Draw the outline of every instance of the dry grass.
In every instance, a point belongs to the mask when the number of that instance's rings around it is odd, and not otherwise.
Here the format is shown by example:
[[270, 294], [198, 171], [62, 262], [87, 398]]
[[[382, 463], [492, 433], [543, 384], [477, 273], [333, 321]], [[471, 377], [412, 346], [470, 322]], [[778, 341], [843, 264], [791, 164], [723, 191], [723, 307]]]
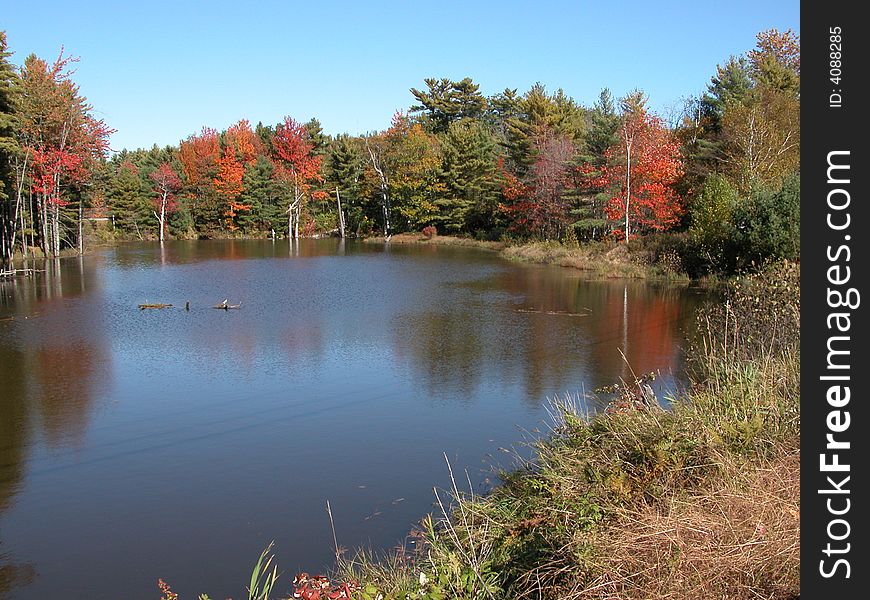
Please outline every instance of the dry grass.
[[[438, 235], [428, 238], [424, 235], [420, 233], [403, 233], [390, 236], [389, 243], [394, 244], [419, 244], [472, 247], [498, 251], [504, 249], [507, 244], [503, 242], [489, 241], [479, 240], [472, 238]], [[369, 237], [362, 240], [366, 243], [381, 244], [385, 243], [385, 238], [381, 236]]]
[[570, 246], [554, 242], [535, 242], [506, 248], [503, 252], [504, 256], [513, 260], [554, 265], [588, 271], [596, 278], [650, 278], [687, 280], [687, 276], [678, 270], [665, 265], [649, 263], [645, 256], [635, 255], [623, 244], [612, 242], [600, 242], [585, 244], [578, 246]]
[[638, 600], [670, 598], [679, 599], [714, 598], [747, 599], [785, 599], [798, 597], [800, 588], [799, 554], [800, 496], [799, 454], [783, 456], [756, 467], [748, 473], [734, 469], [709, 489], [676, 499], [661, 506], [647, 504], [620, 511], [613, 523], [597, 535], [601, 574], [596, 582], [575, 594], [575, 598], [606, 599], [629, 598]]

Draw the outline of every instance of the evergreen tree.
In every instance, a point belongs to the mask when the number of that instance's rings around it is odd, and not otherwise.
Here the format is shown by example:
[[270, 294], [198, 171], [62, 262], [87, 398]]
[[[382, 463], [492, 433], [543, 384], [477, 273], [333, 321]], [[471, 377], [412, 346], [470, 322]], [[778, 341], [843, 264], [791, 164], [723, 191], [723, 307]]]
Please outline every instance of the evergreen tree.
[[799, 258], [800, 254], [800, 177], [796, 174], [785, 180], [780, 190], [766, 187], [757, 187], [753, 190], [749, 201], [741, 203], [734, 211], [733, 219], [737, 245], [738, 268], [747, 268], [760, 266], [766, 262], [784, 258], [792, 260]]
[[15, 180], [12, 163], [13, 157], [17, 155], [19, 148], [16, 138], [18, 123], [16, 115], [18, 97], [20, 93], [20, 83], [14, 65], [8, 60], [12, 53], [7, 50], [6, 33], [0, 30], [0, 247], [0, 264], [11, 258], [13, 252], [12, 243], [16, 226], [17, 214], [16, 207]]
[[724, 66], [717, 66], [717, 72], [708, 85], [708, 91], [702, 98], [702, 106], [704, 113], [711, 120], [711, 130], [717, 132], [720, 128], [721, 120], [728, 106], [741, 103], [749, 94], [754, 86], [746, 59], [742, 57], [738, 58], [731, 56]]
[[341, 135], [332, 141], [326, 161], [327, 179], [332, 192], [338, 188], [342, 201], [342, 210], [344, 211], [347, 230], [358, 233], [365, 213], [364, 199], [362, 191], [362, 180], [364, 169], [364, 156], [355, 140], [346, 135]]
[[591, 127], [585, 141], [586, 158], [597, 166], [603, 164], [605, 152], [618, 141], [619, 135], [618, 131], [620, 120], [609, 88], [604, 88], [600, 93], [599, 97], [590, 114]]
[[130, 158], [130, 153], [125, 153], [119, 161], [117, 157], [113, 162], [113, 174], [108, 185], [108, 204], [115, 217], [116, 228], [127, 234], [136, 236], [141, 240], [156, 227], [150, 193], [140, 177], [140, 171]]
[[598, 100], [589, 113], [589, 127], [584, 144], [575, 159], [573, 171], [573, 189], [568, 191], [568, 196], [571, 206], [569, 213], [572, 219], [571, 232], [577, 239], [583, 240], [600, 238], [607, 230], [607, 220], [604, 210], [609, 200], [608, 190], [604, 186], [604, 171], [607, 165], [607, 150], [618, 143], [620, 119], [609, 89], [605, 88], [600, 93]]
[[446, 192], [445, 197], [436, 202], [439, 208], [438, 222], [448, 231], [491, 229], [494, 225], [494, 217], [500, 195], [496, 164], [496, 143], [492, 134], [480, 121], [467, 120], [452, 123], [441, 138], [442, 158], [442, 174]]
[[268, 233], [273, 229], [277, 231], [286, 220], [283, 207], [283, 199], [280, 195], [278, 187], [274, 179], [274, 166], [267, 156], [259, 155], [254, 162], [248, 165], [245, 169], [242, 181], [242, 191], [239, 198], [240, 203], [250, 206], [250, 210], [239, 215], [239, 223], [244, 232], [253, 232], [260, 229]]
[[452, 122], [467, 118], [475, 119], [481, 117], [485, 113], [487, 106], [486, 98], [479, 92], [479, 85], [473, 83], [472, 79], [467, 77], [458, 82], [452, 81], [446, 78], [438, 79], [430, 78], [424, 79], [429, 91], [421, 91], [412, 87], [411, 92], [419, 103], [410, 107], [410, 112], [420, 112], [424, 113], [421, 121], [428, 131], [435, 133], [444, 133]]

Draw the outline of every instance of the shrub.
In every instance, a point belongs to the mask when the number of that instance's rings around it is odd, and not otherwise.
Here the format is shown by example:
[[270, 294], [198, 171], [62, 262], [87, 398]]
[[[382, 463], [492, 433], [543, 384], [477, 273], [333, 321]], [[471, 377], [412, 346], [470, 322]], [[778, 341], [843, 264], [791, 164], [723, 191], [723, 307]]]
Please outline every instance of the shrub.
[[692, 224], [689, 230], [689, 238], [691, 243], [693, 256], [700, 271], [707, 272], [725, 272], [732, 271], [734, 267], [734, 243], [735, 229], [733, 221], [733, 215], [740, 202], [737, 190], [726, 178], [718, 174], [712, 174], [705, 181], [701, 192], [696, 198], [691, 210]]
[[738, 206], [734, 214], [734, 221], [738, 246], [739, 266], [747, 267], [781, 259], [796, 260], [800, 255], [800, 178], [795, 175], [785, 180], [780, 190], [761, 188], [754, 189], [750, 200]]
[[437, 235], [437, 229], [434, 225], [430, 225], [422, 228], [422, 233], [427, 239], [431, 239]]

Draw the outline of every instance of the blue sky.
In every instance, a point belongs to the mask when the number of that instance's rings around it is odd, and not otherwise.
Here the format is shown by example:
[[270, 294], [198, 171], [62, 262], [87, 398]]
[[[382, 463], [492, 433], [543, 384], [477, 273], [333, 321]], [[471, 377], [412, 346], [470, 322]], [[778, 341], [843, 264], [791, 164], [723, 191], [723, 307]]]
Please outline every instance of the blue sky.
[[560, 87], [582, 104], [591, 105], [605, 85], [618, 96], [638, 87], [649, 93], [651, 106], [663, 114], [683, 97], [701, 92], [718, 64], [755, 46], [755, 33], [773, 27], [800, 32], [798, 0], [706, 2], [701, 1], [645, 2], [612, 0], [560, 2], [429, 2], [296, 1], [230, 2], [31, 2], [0, 0], [0, 29], [6, 30], [13, 61], [19, 65], [30, 52], [51, 61], [63, 45], [67, 54], [80, 57], [74, 78], [98, 115], [117, 131], [112, 138], [113, 149], [173, 144], [205, 125], [221, 130], [242, 118], [274, 124], [287, 115], [303, 121], [317, 116], [327, 133], [361, 133], [388, 127], [392, 113], [412, 105], [411, 87], [423, 88], [424, 77], [473, 78], [487, 96], [509, 87], [523, 92], [538, 81], [552, 91]]

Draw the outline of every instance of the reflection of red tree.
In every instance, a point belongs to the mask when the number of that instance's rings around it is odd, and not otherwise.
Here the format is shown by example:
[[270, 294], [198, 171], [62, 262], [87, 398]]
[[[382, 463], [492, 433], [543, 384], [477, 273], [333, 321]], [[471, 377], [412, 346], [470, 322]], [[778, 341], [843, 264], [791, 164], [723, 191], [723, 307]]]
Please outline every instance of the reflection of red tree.
[[601, 306], [602, 314], [595, 317], [593, 321], [597, 339], [609, 341], [600, 358], [602, 364], [608, 365], [607, 372], [628, 372], [619, 350], [623, 352], [631, 368], [637, 375], [663, 368], [675, 363], [682, 334], [678, 326], [682, 313], [682, 304], [677, 294], [666, 290], [635, 286], [621, 286], [615, 285], [608, 290], [607, 299]]
[[324, 336], [323, 332], [318, 324], [311, 324], [304, 326], [293, 327], [285, 336], [285, 347], [288, 357], [292, 362], [300, 359], [313, 356], [322, 352], [324, 341]]
[[36, 351], [35, 357], [38, 367], [32, 371], [38, 385], [38, 409], [47, 443], [56, 447], [67, 445], [79, 446], [85, 437], [91, 412], [96, 381], [101, 373], [100, 364], [104, 361], [95, 348], [80, 344], [68, 344], [64, 345], [53, 345]]

